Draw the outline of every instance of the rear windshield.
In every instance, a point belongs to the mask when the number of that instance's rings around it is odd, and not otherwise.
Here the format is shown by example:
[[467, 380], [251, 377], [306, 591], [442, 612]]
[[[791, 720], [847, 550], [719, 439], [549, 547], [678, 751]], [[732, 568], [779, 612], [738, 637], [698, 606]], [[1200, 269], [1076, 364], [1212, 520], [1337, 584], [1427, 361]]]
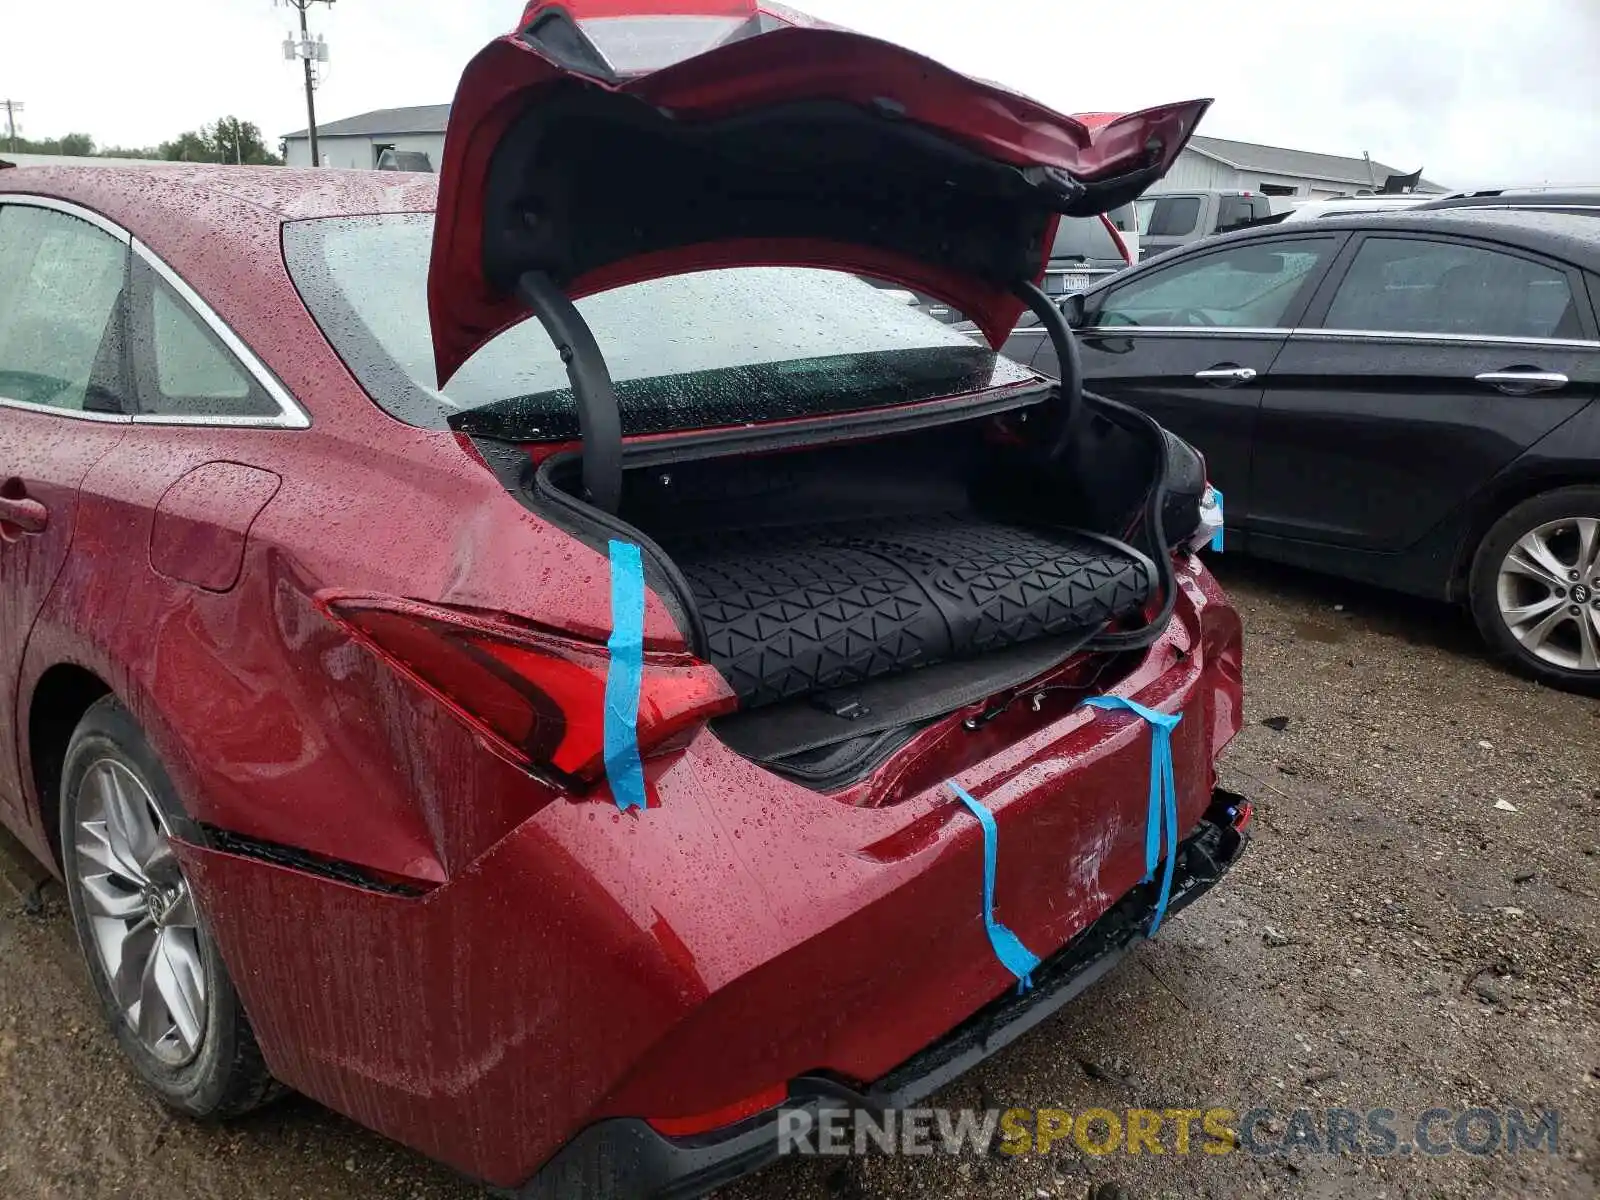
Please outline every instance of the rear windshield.
[[1126, 261], [1102, 218], [1095, 216], [1082, 218], [1063, 217], [1059, 222], [1051, 255], [1052, 263], [1063, 259], [1092, 265], [1123, 266]]
[[[639, 283], [584, 298], [576, 304], [592, 329], [613, 377], [625, 435], [758, 423], [901, 404], [1033, 381], [1037, 376], [920, 310], [912, 293], [885, 289], [843, 272], [799, 268], [751, 267], [698, 272]], [[370, 395], [390, 414], [413, 425], [535, 440], [569, 440], [579, 436], [577, 413], [564, 365], [540, 323], [530, 318], [487, 342], [442, 389], [437, 388], [426, 292], [433, 219], [429, 213], [293, 221], [284, 227], [285, 256], [292, 278], [321, 329]]]
[[694, 16], [674, 14], [593, 18], [580, 22], [585, 34], [618, 73], [626, 75], [657, 71], [709, 50], [728, 38], [746, 22], [742, 17]]

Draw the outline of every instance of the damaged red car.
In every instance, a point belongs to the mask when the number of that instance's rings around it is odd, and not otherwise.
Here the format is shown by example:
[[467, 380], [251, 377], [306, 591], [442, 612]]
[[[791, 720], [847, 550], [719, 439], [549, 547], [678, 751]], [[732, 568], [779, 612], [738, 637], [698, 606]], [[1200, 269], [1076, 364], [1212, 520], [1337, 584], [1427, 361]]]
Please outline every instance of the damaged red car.
[[[1195, 552], [1219, 531], [1201, 457], [1137, 411], [1083, 393], [1065, 320], [1038, 286], [1056, 222], [1124, 205], [1171, 165], [1206, 107], [1184, 102], [1088, 127], [891, 45], [735, 0], [706, 0], [674, 15], [538, 5], [470, 65], [459, 89], [440, 178], [186, 166], [6, 172], [0, 205], [0, 816], [65, 882], [93, 986], [132, 1068], [171, 1106], [199, 1117], [238, 1115], [289, 1087], [487, 1183], [531, 1197], [697, 1195], [774, 1157], [780, 1111], [912, 1104], [1056, 1011], [1231, 867], [1245, 844], [1249, 805], [1217, 787], [1216, 759], [1241, 723], [1241, 623]], [[1025, 309], [1039, 315], [1066, 365], [1058, 385], [994, 353]], [[986, 347], [902, 301], [906, 292], [939, 296], [985, 331]]]

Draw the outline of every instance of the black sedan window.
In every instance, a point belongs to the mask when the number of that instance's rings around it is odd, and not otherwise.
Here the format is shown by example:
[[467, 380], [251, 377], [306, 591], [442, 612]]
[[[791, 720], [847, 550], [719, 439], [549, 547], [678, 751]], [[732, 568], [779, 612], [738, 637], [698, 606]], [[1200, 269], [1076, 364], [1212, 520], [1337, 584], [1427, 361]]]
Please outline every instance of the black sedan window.
[[1137, 277], [1112, 291], [1093, 317], [1096, 326], [1195, 327], [1273, 328], [1280, 326], [1299, 291], [1327, 259], [1336, 240], [1332, 238], [1307, 238], [1266, 244], [1252, 243], [1187, 258]]
[[1565, 270], [1530, 260], [1465, 244], [1418, 239], [1373, 237], [1362, 245], [1332, 304], [1324, 324], [1333, 329], [1541, 338], [1578, 338], [1583, 334]]

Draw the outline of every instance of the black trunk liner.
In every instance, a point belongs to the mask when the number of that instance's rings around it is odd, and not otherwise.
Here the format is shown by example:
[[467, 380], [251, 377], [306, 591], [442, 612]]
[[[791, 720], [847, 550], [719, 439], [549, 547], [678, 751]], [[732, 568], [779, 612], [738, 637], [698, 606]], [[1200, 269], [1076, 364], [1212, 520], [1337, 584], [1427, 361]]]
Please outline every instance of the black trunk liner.
[[666, 535], [659, 538], [688, 581], [706, 631], [708, 654], [747, 709], [855, 684], [905, 670], [999, 651], [1045, 637], [1094, 632], [1114, 618], [1139, 610], [1149, 598], [1156, 572], [1147, 558], [1121, 543], [1079, 531], [1019, 527], [961, 512], [938, 515], [895, 516], [718, 534]]

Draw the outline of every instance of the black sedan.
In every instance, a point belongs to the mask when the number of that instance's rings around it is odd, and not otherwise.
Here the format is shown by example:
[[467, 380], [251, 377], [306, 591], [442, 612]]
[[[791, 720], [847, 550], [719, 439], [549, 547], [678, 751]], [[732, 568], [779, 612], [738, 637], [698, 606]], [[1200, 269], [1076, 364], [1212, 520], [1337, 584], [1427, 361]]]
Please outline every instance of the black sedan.
[[[1125, 272], [1062, 306], [1078, 331], [1088, 387], [1146, 410], [1203, 451], [1226, 506], [1230, 548], [1425, 596], [1467, 603], [1489, 644], [1528, 672], [1552, 684], [1600, 695], [1600, 293], [1600, 216], [1464, 208], [1450, 211], [1355, 216], [1259, 228], [1185, 247]], [[1026, 325], [1007, 342], [1006, 353], [1045, 372], [1059, 373], [1051, 342]]]

